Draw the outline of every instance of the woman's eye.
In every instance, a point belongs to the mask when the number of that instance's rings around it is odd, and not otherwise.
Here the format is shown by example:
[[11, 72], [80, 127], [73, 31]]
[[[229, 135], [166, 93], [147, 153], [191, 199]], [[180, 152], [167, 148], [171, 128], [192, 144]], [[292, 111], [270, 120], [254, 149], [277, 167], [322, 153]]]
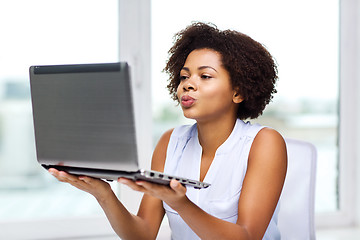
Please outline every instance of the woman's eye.
[[207, 75], [202, 75], [201, 78], [204, 79], [208, 79], [213, 78], [211, 76]]
[[188, 77], [183, 75], [184, 76], [180, 76], [180, 81], [186, 80]]

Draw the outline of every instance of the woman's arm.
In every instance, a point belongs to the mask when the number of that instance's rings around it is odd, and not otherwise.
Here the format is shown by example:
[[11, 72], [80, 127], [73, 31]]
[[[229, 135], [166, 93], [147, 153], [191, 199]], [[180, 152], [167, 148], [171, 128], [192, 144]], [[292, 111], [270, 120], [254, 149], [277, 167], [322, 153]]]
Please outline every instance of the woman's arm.
[[274, 212], [281, 194], [287, 170], [287, 156], [286, 143], [280, 134], [275, 130], [268, 128], [264, 128], [256, 136], [252, 145], [249, 156], [247, 173], [246, 173], [239, 201], [239, 216], [237, 222], [239, 224], [245, 225], [252, 239], [261, 239], [265, 232]]
[[254, 141], [250, 151], [248, 163], [248, 169], [244, 181], [239, 201], [238, 214], [238, 219], [236, 224], [225, 221], [212, 216], [205, 212], [189, 200], [186, 196], [186, 188], [176, 181], [171, 181], [170, 188], [141, 181], [135, 183], [129, 180], [125, 182], [134, 189], [140, 191], [150, 194], [165, 201], [168, 205], [178, 212], [183, 219], [201, 239], [261, 239], [265, 232], [275, 209], [281, 192], [286, 173], [287, 163], [287, 158], [285, 142], [279, 133], [270, 129], [264, 129], [259, 132]]
[[119, 237], [123, 239], [148, 239], [146, 238], [152, 235], [150, 234], [143, 235], [147, 228], [146, 222], [144, 222], [141, 218], [130, 213], [123, 205], [118, 199], [107, 182], [97, 179], [89, 177], [81, 176], [75, 176], [62, 171], [58, 171], [55, 169], [49, 169], [49, 172], [59, 180], [59, 181], [68, 183], [81, 190], [89, 193], [93, 195], [96, 199], [102, 208], [108, 219], [112, 227]]
[[[79, 189], [89, 193], [93, 195], [99, 203], [106, 215], [113, 229], [121, 239], [155, 239], [165, 212], [164, 211], [161, 200], [145, 194], [142, 199], [138, 214], [136, 215], [131, 214], [118, 199], [107, 182], [94, 178], [83, 176], [78, 177], [55, 169], [49, 169], [49, 172], [59, 180], [59, 181], [68, 183]], [[168, 131], [163, 135], [154, 151], [152, 161], [152, 169], [158, 171], [163, 171], [165, 161], [167, 145], [172, 131]]]

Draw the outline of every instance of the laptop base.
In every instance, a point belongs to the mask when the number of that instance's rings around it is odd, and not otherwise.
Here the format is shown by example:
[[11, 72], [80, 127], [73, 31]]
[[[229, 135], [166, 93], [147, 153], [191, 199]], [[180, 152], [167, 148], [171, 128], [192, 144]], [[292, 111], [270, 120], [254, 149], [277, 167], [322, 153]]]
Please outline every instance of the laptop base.
[[130, 179], [134, 181], [141, 180], [164, 185], [169, 185], [171, 180], [174, 179], [180, 182], [181, 184], [191, 186], [197, 189], [206, 188], [210, 186], [210, 184], [181, 177], [176, 177], [165, 174], [157, 171], [141, 170], [131, 172], [125, 171], [114, 170], [96, 169], [87, 168], [73, 167], [53, 165], [48, 165], [42, 164], [42, 168], [43, 167], [48, 170], [48, 169], [53, 168], [58, 170], [67, 172], [67, 173], [79, 176], [83, 176], [83, 175], [100, 179], [103, 179], [109, 181], [117, 181], [118, 178], [122, 177]]

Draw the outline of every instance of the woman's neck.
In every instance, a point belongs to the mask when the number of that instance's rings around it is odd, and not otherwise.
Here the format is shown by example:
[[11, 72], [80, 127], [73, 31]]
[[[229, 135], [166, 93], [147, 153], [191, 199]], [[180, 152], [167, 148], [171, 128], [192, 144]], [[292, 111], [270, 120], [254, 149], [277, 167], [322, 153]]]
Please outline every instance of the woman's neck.
[[225, 118], [217, 119], [216, 121], [200, 122], [197, 123], [198, 133], [199, 142], [203, 150], [203, 154], [211, 155], [215, 155], [216, 150], [223, 144], [230, 135], [234, 127], [236, 122], [236, 118], [232, 117]]

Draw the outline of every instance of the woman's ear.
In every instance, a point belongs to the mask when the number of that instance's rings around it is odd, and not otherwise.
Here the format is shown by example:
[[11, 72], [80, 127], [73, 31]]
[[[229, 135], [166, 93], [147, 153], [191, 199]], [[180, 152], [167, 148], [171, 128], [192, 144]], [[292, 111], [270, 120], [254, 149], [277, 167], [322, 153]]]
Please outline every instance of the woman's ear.
[[233, 97], [233, 102], [236, 103], [240, 103], [244, 100], [242, 96], [241, 96], [239, 92], [234, 90]]

